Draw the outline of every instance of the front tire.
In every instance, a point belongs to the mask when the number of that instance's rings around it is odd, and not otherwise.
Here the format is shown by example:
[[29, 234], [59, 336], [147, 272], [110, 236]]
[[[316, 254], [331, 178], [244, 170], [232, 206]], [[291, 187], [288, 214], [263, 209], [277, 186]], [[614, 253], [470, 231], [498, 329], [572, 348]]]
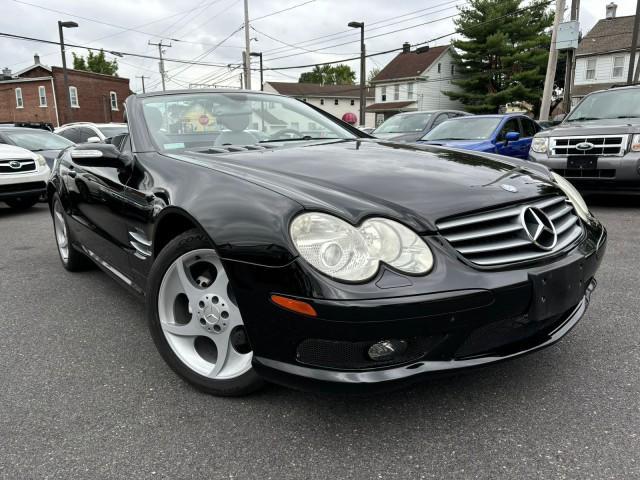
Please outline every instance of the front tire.
[[178, 375], [202, 391], [221, 396], [238, 396], [248, 394], [260, 388], [264, 382], [255, 372], [251, 364], [252, 352], [245, 333], [243, 321], [222, 262], [206, 237], [195, 229], [176, 237], [161, 251], [151, 269], [146, 300], [146, 311], [150, 332], [161, 356]]
[[54, 229], [54, 233], [60, 259], [64, 268], [71, 272], [87, 270], [93, 266], [90, 260], [80, 252], [73, 247], [72, 244], [65, 211], [57, 193], [53, 195], [51, 210], [53, 218]]

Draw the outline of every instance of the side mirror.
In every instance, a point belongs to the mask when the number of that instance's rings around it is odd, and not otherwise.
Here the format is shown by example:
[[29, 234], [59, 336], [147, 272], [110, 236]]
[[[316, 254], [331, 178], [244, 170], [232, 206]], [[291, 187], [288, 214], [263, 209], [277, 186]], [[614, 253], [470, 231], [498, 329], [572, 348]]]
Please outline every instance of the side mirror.
[[81, 166], [94, 167], [125, 168], [131, 164], [132, 160], [130, 156], [122, 154], [114, 145], [98, 143], [99, 144], [86, 144], [77, 146], [72, 148], [70, 153], [71, 157], [75, 163]]
[[96, 136], [93, 136], [88, 138], [86, 143], [101, 143], [101, 142], [100, 138]]
[[509, 142], [511, 142], [519, 140], [520, 136], [519, 132], [511, 131], [510, 131], [506, 133], [505, 138], [505, 144]]

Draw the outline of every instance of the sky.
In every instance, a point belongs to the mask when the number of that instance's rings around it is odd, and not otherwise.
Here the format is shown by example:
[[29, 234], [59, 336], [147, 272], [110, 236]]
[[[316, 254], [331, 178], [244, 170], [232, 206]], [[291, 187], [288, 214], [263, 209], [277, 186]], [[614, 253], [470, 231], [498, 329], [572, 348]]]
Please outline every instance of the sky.
[[[58, 41], [57, 20], [76, 21], [80, 27], [65, 30], [65, 42], [125, 53], [121, 58], [108, 53], [106, 58], [119, 60], [118, 76], [129, 77], [133, 92], [142, 91], [140, 76], [145, 76], [146, 91], [161, 89], [157, 59], [138, 58], [127, 54], [158, 56], [158, 47], [147, 44], [161, 41], [172, 46], [165, 49], [167, 79], [167, 88], [185, 88], [195, 84], [236, 87], [240, 85], [240, 64], [245, 37], [242, 27], [244, 17], [243, 0], [27, 0], [0, 0], [3, 12], [0, 22], [0, 32]], [[453, 17], [466, 0], [249, 0], [251, 51], [263, 53], [264, 68], [295, 67], [359, 56], [359, 30], [347, 27], [348, 21], [365, 21], [367, 54], [401, 47], [403, 42], [418, 43], [434, 46], [449, 43], [452, 37], [437, 38], [454, 32]], [[8, 67], [14, 72], [33, 64], [33, 55], [37, 52], [45, 65], [62, 65], [59, 46], [0, 37], [0, 68]], [[611, 0], [581, 0], [580, 11], [581, 28], [584, 34], [605, 14], [605, 6]], [[301, 72], [312, 69], [307, 67], [265, 72], [264, 81], [296, 82]], [[383, 67], [396, 53], [367, 58], [367, 70]], [[635, 14], [634, 0], [617, 0], [618, 16]], [[191, 65], [174, 62], [170, 59], [193, 60], [216, 65]], [[87, 50], [67, 48], [67, 61], [71, 67], [71, 52], [86, 56]], [[252, 73], [252, 88], [259, 88], [259, 72]], [[359, 73], [359, 60], [346, 62]], [[257, 69], [258, 59], [253, 57]]]

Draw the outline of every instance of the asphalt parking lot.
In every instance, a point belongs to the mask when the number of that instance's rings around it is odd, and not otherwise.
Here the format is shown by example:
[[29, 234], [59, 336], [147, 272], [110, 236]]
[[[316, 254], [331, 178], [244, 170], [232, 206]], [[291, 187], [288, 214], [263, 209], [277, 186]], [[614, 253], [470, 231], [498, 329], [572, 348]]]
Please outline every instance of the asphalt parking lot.
[[309, 394], [272, 386], [254, 396], [237, 399], [218, 398], [199, 393], [172, 373], [157, 354], [144, 322], [142, 303], [98, 270], [73, 275], [63, 270], [57, 257], [48, 210], [44, 203], [27, 212], [16, 213], [0, 206], [0, 473], [2, 479], [204, 478], [211, 479], [441, 479], [445, 478], [516, 479], [640, 479], [640, 295], [640, 199], [617, 197], [592, 198], [593, 209], [609, 229], [609, 246], [589, 312], [575, 330], [561, 342], [537, 354], [462, 375], [435, 379], [407, 390], [367, 398]]

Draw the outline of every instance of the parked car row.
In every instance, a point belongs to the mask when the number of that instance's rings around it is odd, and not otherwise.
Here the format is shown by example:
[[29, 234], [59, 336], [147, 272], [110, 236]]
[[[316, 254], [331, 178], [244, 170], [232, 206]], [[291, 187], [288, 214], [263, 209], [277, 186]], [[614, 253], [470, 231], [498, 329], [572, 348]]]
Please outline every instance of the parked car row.
[[111, 138], [127, 132], [126, 124], [113, 123], [109, 124], [75, 123], [62, 126], [53, 133], [44, 128], [15, 126], [5, 124], [0, 127], [0, 201], [16, 209], [24, 209], [32, 206], [46, 195], [46, 182], [56, 159], [63, 150], [79, 143], [108, 143]]

